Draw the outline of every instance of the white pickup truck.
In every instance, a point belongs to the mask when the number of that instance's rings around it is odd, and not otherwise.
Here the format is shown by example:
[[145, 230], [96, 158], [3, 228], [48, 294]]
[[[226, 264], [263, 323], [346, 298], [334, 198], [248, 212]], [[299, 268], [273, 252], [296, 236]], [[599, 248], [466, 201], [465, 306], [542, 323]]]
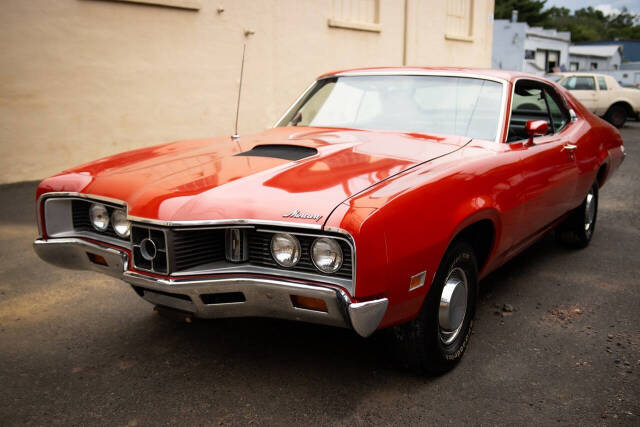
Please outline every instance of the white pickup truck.
[[628, 117], [638, 118], [638, 114], [640, 107], [640, 90], [631, 88], [622, 88], [612, 76], [602, 74], [579, 72], [550, 73], [546, 77], [554, 81], [567, 89], [587, 108], [595, 114], [600, 116], [618, 128], [622, 127]]

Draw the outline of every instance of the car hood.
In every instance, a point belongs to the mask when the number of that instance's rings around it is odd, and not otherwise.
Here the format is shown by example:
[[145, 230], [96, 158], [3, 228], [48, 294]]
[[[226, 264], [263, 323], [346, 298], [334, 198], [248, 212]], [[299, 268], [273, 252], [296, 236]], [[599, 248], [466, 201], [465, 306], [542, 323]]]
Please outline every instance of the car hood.
[[[130, 216], [165, 221], [194, 221], [236, 219], [271, 220], [322, 224], [338, 204], [377, 183], [416, 165], [455, 151], [470, 141], [465, 137], [346, 129], [289, 127], [271, 129], [261, 133], [242, 137], [238, 141], [227, 138], [183, 141], [122, 153], [74, 168], [44, 182], [40, 191], [76, 191], [126, 201]], [[296, 160], [242, 154], [256, 147], [276, 144], [283, 148], [311, 152], [310, 156]]]

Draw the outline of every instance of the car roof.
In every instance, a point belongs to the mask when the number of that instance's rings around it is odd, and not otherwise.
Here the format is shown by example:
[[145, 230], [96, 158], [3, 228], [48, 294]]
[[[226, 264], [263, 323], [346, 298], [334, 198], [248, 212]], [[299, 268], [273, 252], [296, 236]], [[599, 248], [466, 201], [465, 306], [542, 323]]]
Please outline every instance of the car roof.
[[569, 72], [565, 72], [551, 73], [546, 75], [560, 75], [565, 76], [576, 75], [597, 76], [601, 76], [605, 77], [610, 76], [606, 74], [594, 72], [584, 71], [567, 71]]
[[317, 79], [321, 79], [334, 76], [373, 75], [403, 75], [415, 73], [418, 74], [445, 74], [450, 73], [458, 75], [461, 74], [467, 74], [474, 77], [481, 76], [508, 81], [513, 81], [518, 78], [530, 78], [539, 79], [540, 77], [535, 75], [516, 71], [476, 68], [456, 67], [373, 67], [369, 68], [361, 68], [338, 70], [320, 75]]

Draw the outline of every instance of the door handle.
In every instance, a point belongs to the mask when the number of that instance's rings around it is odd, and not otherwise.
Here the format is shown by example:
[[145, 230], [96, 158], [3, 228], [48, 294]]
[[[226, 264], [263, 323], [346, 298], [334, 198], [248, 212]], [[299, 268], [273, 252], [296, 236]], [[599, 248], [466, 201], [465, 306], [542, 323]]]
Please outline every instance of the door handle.
[[577, 145], [572, 144], [568, 143], [564, 145], [563, 146], [561, 151], [565, 151], [566, 150], [570, 152], [571, 153], [578, 148]]

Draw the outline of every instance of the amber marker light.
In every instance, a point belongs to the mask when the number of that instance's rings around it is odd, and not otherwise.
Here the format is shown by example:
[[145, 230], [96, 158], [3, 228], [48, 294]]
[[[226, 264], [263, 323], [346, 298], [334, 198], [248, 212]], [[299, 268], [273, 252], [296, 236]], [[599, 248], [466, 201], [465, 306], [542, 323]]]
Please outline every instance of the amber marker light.
[[92, 263], [104, 266], [108, 266], [108, 264], [106, 260], [103, 256], [98, 255], [87, 252], [88, 257], [89, 259]]
[[323, 299], [296, 295], [291, 295], [291, 300], [294, 307], [316, 311], [324, 312], [328, 312], [327, 304]]
[[409, 287], [409, 291], [411, 291], [420, 287], [424, 285], [426, 275], [426, 271], [417, 274], [411, 277]]

